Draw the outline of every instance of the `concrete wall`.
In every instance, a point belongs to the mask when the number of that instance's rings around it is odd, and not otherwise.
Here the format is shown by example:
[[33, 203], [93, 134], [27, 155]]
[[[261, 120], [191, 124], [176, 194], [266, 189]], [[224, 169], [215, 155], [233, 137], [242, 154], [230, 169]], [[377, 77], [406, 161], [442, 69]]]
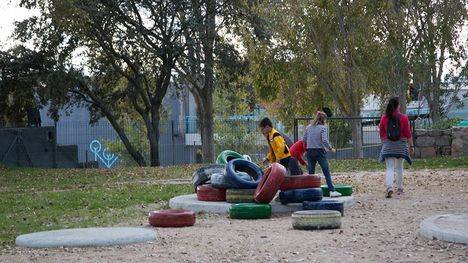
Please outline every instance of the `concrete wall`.
[[468, 155], [468, 127], [453, 127], [452, 130], [452, 145], [451, 149], [452, 153], [452, 156], [457, 156]]
[[457, 156], [468, 155], [468, 127], [453, 127], [452, 129], [442, 130], [416, 130], [414, 135], [415, 139], [415, 154], [418, 158], [442, 156]]
[[59, 168], [75, 168], [79, 167], [78, 158], [78, 150], [76, 145], [66, 146], [59, 146], [55, 147], [56, 136], [54, 127], [25, 127], [23, 128], [4, 128], [0, 129], [0, 161], [8, 165], [46, 168], [50, 168], [55, 166]]

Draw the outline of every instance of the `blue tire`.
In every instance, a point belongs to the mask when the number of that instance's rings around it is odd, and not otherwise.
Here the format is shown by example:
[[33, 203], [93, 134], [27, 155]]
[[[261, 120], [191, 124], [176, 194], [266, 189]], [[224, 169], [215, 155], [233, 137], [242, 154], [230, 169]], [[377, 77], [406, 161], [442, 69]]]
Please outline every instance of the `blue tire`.
[[[263, 175], [262, 170], [254, 163], [246, 160], [240, 159], [236, 159], [229, 162], [226, 167], [226, 176], [230, 182], [232, 182], [235, 188], [242, 189], [255, 189], [260, 181]], [[247, 173], [254, 180], [245, 180], [245, 173]]]
[[297, 189], [293, 190], [281, 191], [279, 195], [280, 202], [283, 204], [294, 203], [301, 203], [305, 201], [318, 201], [322, 200], [323, 196], [323, 193], [321, 188], [308, 188], [306, 189]]
[[339, 211], [343, 217], [344, 215], [344, 204], [342, 201], [336, 200], [322, 200], [317, 202], [305, 201], [303, 203], [303, 209], [306, 210], [332, 210]]

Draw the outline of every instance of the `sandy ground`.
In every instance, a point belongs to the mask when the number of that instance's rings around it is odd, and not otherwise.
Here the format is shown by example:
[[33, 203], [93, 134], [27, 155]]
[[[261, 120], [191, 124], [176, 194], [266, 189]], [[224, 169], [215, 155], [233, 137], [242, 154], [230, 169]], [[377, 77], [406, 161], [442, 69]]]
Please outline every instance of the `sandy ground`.
[[[108, 248], [60, 249], [32, 249], [6, 248], [0, 249], [0, 262], [468, 262], [468, 246], [423, 238], [418, 234], [420, 222], [429, 215], [457, 212], [468, 212], [468, 169], [456, 170], [424, 170], [407, 173], [405, 179], [406, 196], [399, 199], [383, 199], [384, 172], [365, 172], [350, 174], [337, 174], [334, 181], [350, 183], [354, 186], [358, 203], [353, 207], [346, 210], [342, 228], [338, 230], [304, 231], [292, 230], [290, 215], [279, 216], [268, 220], [231, 220], [223, 216], [199, 215], [195, 227], [176, 229], [156, 229], [159, 237], [157, 241], [146, 244]], [[146, 225], [146, 219], [142, 218], [134, 222], [126, 222], [121, 225]]]

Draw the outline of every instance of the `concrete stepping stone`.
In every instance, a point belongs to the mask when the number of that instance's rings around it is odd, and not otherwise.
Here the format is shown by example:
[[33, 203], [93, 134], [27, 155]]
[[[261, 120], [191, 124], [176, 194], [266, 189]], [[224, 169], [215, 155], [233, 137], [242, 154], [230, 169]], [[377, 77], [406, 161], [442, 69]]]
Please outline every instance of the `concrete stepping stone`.
[[[199, 201], [196, 196], [196, 194], [189, 195], [184, 195], [175, 197], [169, 200], [169, 207], [173, 209], [183, 209], [193, 211], [197, 213], [207, 213], [224, 214], [228, 214], [232, 204], [225, 202], [213, 202]], [[272, 208], [272, 214], [291, 213], [297, 211], [303, 210], [302, 203], [283, 205], [279, 202], [273, 200], [270, 204]], [[336, 200], [343, 201], [345, 208], [349, 207], [355, 204], [355, 200], [353, 196], [344, 196], [346, 197], [330, 198], [323, 198], [323, 200]]]
[[16, 245], [21, 247], [38, 248], [76, 247], [94, 247], [105, 246], [124, 245], [152, 241], [156, 239], [156, 234], [155, 229], [127, 227], [110, 227], [106, 228], [81, 228], [57, 230], [32, 233], [19, 236], [16, 239]]
[[423, 220], [420, 226], [420, 232], [422, 236], [432, 239], [437, 239], [450, 242], [468, 244], [468, 213], [462, 213], [458, 214], [453, 214], [435, 215]]

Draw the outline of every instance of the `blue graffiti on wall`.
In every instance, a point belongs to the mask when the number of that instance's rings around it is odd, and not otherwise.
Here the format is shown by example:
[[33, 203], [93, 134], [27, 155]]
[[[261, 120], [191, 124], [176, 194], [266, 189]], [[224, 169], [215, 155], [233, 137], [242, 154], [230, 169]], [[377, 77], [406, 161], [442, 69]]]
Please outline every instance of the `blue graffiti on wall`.
[[96, 161], [100, 160], [107, 168], [111, 168], [114, 164], [115, 165], [119, 157], [111, 153], [108, 153], [108, 148], [105, 148], [102, 152], [102, 157], [100, 154], [102, 147], [101, 143], [97, 140], [93, 140], [90, 144], [90, 148], [92, 153], [94, 153], [94, 160]]

